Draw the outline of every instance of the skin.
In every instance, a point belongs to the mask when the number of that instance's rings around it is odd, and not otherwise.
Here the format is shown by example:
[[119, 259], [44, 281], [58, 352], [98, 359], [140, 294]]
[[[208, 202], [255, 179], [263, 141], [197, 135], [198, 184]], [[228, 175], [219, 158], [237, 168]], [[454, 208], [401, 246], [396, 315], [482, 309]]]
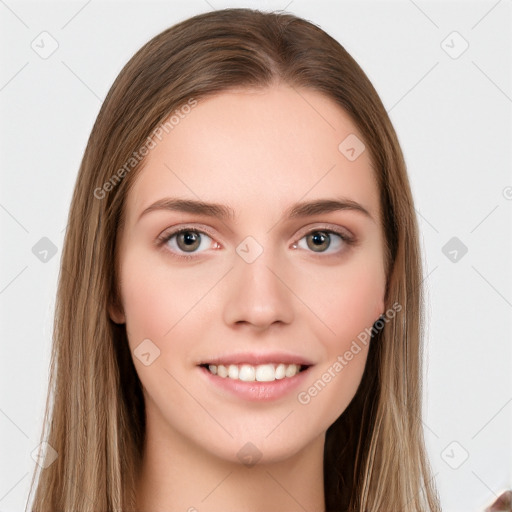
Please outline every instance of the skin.
[[[259, 90], [234, 90], [204, 99], [152, 149], [126, 200], [126, 222], [120, 235], [120, 278], [121, 306], [109, 308], [112, 321], [126, 324], [131, 353], [147, 338], [161, 353], [148, 367], [136, 356], [132, 357], [145, 392], [147, 433], [137, 497], [140, 511], [191, 511], [212, 512], [231, 510], [262, 512], [305, 510], [319, 512], [324, 510], [322, 459], [326, 430], [347, 407], [360, 384], [369, 346], [364, 346], [306, 406], [297, 400], [297, 393], [309, 389], [350, 347], [352, 342], [384, 312], [385, 273], [383, 235], [380, 227], [379, 194], [368, 150], [351, 162], [337, 148], [350, 133], [362, 138], [347, 113], [327, 97], [313, 90], [297, 90], [282, 84]], [[212, 385], [197, 365], [216, 356], [238, 352], [278, 351], [301, 355], [313, 363], [303, 386], [276, 400], [262, 402], [246, 401]], [[233, 219], [168, 210], [154, 210], [139, 217], [145, 209], [159, 199], [169, 197], [219, 203], [233, 209]], [[318, 199], [337, 199], [341, 197], [360, 203], [370, 215], [347, 209], [290, 219], [284, 215], [291, 204]], [[181, 252], [176, 237], [158, 247], [154, 241], [179, 226], [209, 231], [197, 253]], [[352, 246], [333, 235], [327, 252], [314, 252], [307, 244], [307, 232], [336, 228], [356, 239]], [[249, 264], [235, 250], [247, 236], [253, 237], [264, 251]], [[243, 464], [237, 454], [250, 441], [262, 457], [254, 467]], [[180, 259], [178, 255], [192, 255], [192, 260]]]

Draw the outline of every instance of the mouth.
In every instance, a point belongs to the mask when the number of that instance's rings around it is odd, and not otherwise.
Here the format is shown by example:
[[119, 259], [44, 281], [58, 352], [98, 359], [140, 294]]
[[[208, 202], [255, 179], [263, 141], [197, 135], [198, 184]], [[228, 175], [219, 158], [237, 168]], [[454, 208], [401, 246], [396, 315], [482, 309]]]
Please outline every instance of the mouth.
[[206, 385], [205, 392], [212, 390], [224, 398], [234, 397], [238, 400], [253, 402], [262, 402], [275, 401], [293, 396], [293, 392], [306, 381], [315, 363], [299, 355], [286, 352], [239, 352], [208, 357], [196, 363]]
[[238, 364], [220, 364], [206, 363], [199, 365], [204, 368], [211, 374], [221, 378], [244, 382], [271, 382], [290, 379], [307, 370], [312, 365], [293, 363], [275, 362], [277, 363], [269, 363], [254, 365], [246, 363]]

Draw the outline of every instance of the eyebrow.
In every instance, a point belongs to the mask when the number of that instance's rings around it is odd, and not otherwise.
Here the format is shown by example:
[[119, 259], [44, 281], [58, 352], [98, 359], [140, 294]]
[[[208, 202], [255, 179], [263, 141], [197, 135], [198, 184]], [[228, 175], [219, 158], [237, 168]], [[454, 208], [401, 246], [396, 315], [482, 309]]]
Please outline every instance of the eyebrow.
[[[195, 200], [172, 198], [169, 197], [158, 200], [143, 210], [138, 219], [150, 212], [155, 211], [167, 210], [216, 217], [222, 219], [235, 219], [235, 213], [233, 209], [225, 205]], [[320, 199], [304, 202], [300, 202], [293, 205], [285, 211], [284, 216], [292, 219], [305, 217], [337, 211], [348, 210], [359, 212], [374, 221], [372, 216], [367, 209], [355, 201], [345, 198], [337, 199]]]

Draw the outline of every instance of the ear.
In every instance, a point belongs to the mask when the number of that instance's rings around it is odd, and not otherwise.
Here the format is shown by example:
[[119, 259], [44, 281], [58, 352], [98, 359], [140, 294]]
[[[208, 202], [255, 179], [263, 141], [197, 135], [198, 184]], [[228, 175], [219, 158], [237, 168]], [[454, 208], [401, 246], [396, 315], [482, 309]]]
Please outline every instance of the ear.
[[124, 324], [126, 321], [124, 313], [121, 306], [117, 304], [110, 303], [108, 306], [108, 310], [110, 318], [114, 323], [119, 324]]

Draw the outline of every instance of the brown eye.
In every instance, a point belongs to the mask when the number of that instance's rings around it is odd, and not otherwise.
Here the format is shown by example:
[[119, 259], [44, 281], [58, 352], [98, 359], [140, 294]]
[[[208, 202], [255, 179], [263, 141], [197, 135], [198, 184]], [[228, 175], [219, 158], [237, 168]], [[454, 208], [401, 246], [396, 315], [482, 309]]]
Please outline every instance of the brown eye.
[[197, 232], [193, 231], [186, 231], [176, 234], [176, 243], [179, 249], [185, 252], [192, 252], [196, 250], [200, 246], [201, 242], [201, 234]]
[[351, 245], [354, 243], [352, 238], [348, 235], [343, 234], [332, 230], [324, 229], [326, 230], [313, 230], [303, 236], [295, 245], [296, 248], [314, 252], [318, 254], [327, 255], [341, 254]]
[[330, 234], [325, 232], [320, 231], [316, 231], [306, 236], [306, 240], [308, 248], [316, 252], [322, 252], [328, 249], [331, 243]]
[[198, 254], [217, 246], [213, 239], [204, 232], [197, 230], [184, 228], [162, 236], [161, 239], [161, 243], [166, 245], [170, 251], [179, 255], [184, 253], [193, 254], [191, 253]]

